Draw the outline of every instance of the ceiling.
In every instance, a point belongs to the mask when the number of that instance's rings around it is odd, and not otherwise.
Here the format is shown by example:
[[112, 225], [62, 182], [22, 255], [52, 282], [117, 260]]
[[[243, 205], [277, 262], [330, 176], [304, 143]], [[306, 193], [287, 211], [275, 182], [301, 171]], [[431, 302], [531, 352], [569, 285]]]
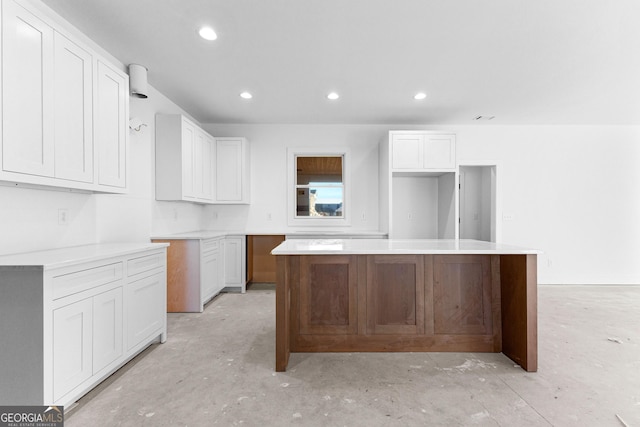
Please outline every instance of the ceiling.
[[[496, 116], [484, 124], [640, 125], [640, 0], [630, 0], [231, 0], [42, 0], [49, 6], [125, 64], [138, 63], [148, 67], [148, 82], [202, 123], [340, 123], [363, 124], [478, 124], [477, 116]], [[213, 26], [219, 38], [209, 43], [196, 34], [202, 24]], [[325, 97], [332, 90], [341, 96], [333, 102]], [[243, 90], [254, 94], [250, 101], [239, 97]], [[417, 102], [413, 94], [423, 91], [428, 97]]]

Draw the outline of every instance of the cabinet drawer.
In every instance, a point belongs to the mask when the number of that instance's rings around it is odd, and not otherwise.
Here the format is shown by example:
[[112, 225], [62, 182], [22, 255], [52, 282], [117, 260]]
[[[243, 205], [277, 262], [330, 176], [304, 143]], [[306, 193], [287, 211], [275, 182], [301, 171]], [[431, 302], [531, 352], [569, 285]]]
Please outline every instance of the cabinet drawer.
[[203, 252], [218, 251], [220, 248], [221, 239], [207, 239], [201, 241], [202, 249]]
[[99, 286], [117, 281], [123, 279], [123, 266], [122, 262], [115, 263], [70, 273], [53, 277], [52, 281], [53, 295], [54, 300], [76, 293], [81, 292]]
[[158, 252], [136, 258], [130, 259], [127, 262], [127, 276], [129, 277], [148, 271], [164, 266], [165, 261], [165, 257], [164, 252]]

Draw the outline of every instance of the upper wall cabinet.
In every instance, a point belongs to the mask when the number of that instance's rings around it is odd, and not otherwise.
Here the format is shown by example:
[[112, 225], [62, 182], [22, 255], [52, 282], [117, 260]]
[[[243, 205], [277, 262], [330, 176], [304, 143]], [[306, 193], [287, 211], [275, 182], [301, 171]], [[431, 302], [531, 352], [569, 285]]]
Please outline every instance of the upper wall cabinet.
[[248, 141], [244, 138], [216, 138], [215, 171], [215, 197], [216, 203], [223, 204], [246, 204], [250, 203], [250, 175], [249, 152]]
[[205, 132], [198, 126], [184, 116], [175, 114], [169, 115], [157, 114], [156, 119], [156, 200], [189, 201], [200, 203], [213, 203], [214, 199], [212, 194], [213, 182], [214, 138]]
[[2, 122], [0, 160], [0, 180], [22, 183], [77, 189], [120, 193], [126, 191], [127, 126], [128, 108], [128, 78], [125, 73], [110, 66], [88, 47], [72, 37], [32, 6], [24, 6], [12, 0], [2, 1]]
[[424, 132], [390, 132], [391, 145], [392, 169], [399, 171], [449, 170], [454, 171], [456, 166], [455, 141], [455, 134]]

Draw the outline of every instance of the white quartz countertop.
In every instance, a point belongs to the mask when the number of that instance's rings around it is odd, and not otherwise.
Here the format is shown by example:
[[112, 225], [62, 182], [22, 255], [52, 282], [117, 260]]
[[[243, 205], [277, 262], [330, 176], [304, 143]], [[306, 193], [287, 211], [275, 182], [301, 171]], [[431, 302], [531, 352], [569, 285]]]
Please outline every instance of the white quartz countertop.
[[178, 240], [205, 239], [229, 236], [248, 235], [284, 235], [290, 238], [335, 238], [366, 237], [383, 238], [387, 235], [383, 232], [373, 231], [352, 231], [330, 230], [325, 231], [321, 230], [297, 230], [293, 231], [271, 230], [199, 230], [195, 231], [171, 234], [159, 234], [151, 237], [152, 240]]
[[271, 251], [272, 255], [351, 254], [540, 254], [538, 250], [502, 244], [473, 240], [457, 240], [439, 239], [435, 240], [409, 239], [405, 240], [393, 239], [294, 239], [285, 241]]
[[11, 266], [37, 266], [46, 269], [63, 267], [69, 265], [100, 260], [111, 257], [122, 256], [142, 251], [165, 248], [170, 245], [166, 243], [109, 243], [107, 244], [95, 244], [69, 247], [40, 251], [3, 255], [0, 256], [0, 267]]
[[167, 234], [155, 235], [150, 238], [153, 240], [198, 240], [230, 236], [237, 235], [244, 235], [244, 232], [225, 231], [219, 230], [197, 230], [199, 231], [183, 232], [185, 233]]

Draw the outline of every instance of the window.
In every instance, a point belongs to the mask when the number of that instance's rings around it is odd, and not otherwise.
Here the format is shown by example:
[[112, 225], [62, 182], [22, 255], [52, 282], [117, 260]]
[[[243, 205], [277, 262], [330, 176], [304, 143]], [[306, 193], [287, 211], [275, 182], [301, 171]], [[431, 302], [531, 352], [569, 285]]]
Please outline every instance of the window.
[[346, 217], [347, 193], [345, 184], [346, 170], [346, 152], [319, 153], [300, 150], [290, 151], [290, 186], [293, 190], [289, 212], [290, 225], [347, 225]]

